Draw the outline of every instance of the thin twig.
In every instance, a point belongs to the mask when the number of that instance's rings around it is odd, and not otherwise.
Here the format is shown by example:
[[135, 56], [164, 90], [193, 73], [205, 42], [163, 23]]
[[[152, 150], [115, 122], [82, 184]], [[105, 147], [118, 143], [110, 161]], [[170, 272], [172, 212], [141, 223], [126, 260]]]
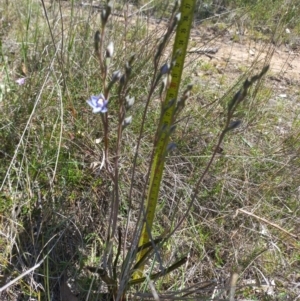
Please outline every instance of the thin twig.
[[289, 232], [276, 224], [273, 223], [265, 219], [243, 209], [239, 209], [235, 212], [238, 214], [238, 212], [241, 212], [248, 215], [253, 217], [270, 225], [275, 228], [296, 239], [298, 239], [298, 236], [294, 234]]

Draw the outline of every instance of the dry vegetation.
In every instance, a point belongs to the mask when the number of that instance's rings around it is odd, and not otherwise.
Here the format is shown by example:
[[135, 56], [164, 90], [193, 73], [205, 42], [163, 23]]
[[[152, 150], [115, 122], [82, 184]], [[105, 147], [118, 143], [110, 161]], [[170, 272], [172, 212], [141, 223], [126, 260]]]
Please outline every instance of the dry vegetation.
[[[166, 300], [230, 300], [230, 281], [238, 274], [235, 300], [298, 300], [300, 296], [300, 232], [299, 89], [298, 47], [300, 22], [296, 10], [297, 1], [278, 1], [266, 12], [259, 0], [252, 5], [242, 1], [230, 5], [224, 1], [198, 2], [182, 83], [182, 91], [189, 83], [193, 83], [193, 91], [181, 115], [172, 139], [178, 146], [167, 158], [153, 233], [154, 238], [164, 235], [177, 224], [187, 210], [195, 184], [207, 165], [225, 121], [228, 102], [246, 78], [260, 71], [264, 65], [270, 64], [270, 69], [265, 77], [251, 88], [246, 99], [234, 114], [243, 124], [227, 135], [210, 170], [206, 175], [192, 209], [180, 227], [149, 262], [147, 273], [170, 265], [184, 256], [188, 257], [186, 265], [152, 283], [146, 282], [128, 291], [128, 300], [153, 300], [155, 290]], [[100, 24], [100, 13], [104, 4], [92, 2], [60, 1], [1, 1], [0, 6], [0, 228], [0, 300], [106, 300], [107, 285], [86, 267], [99, 267], [106, 249], [106, 233], [110, 219], [112, 181], [105, 169], [100, 169], [103, 153], [103, 131], [100, 114], [92, 114], [86, 102], [90, 95], [100, 93], [102, 88], [97, 60], [94, 54], [93, 37]], [[160, 2], [140, 3], [121, 5], [117, 0], [107, 28], [107, 42], [115, 41], [115, 53], [110, 71], [121, 69], [132, 53], [136, 53], [130, 89], [136, 101], [132, 109], [133, 123], [124, 131], [120, 161], [120, 202], [118, 224], [127, 240], [118, 263], [118, 271], [133, 239], [156, 129], [160, 107], [158, 92], [154, 93], [145, 122], [137, 164], [135, 180], [131, 184], [131, 171], [145, 103], [153, 71], [152, 59], [160, 38], [164, 35], [170, 13]], [[109, 110], [111, 141], [111, 162], [113, 162], [117, 127], [117, 94], [113, 91]], [[26, 84], [18, 86], [15, 80], [26, 76]], [[132, 199], [128, 200], [129, 187], [133, 188]], [[171, 43], [163, 57], [168, 60]], [[113, 253], [117, 248], [117, 238], [113, 245]], [[284, 15], [277, 12], [284, 8]]]

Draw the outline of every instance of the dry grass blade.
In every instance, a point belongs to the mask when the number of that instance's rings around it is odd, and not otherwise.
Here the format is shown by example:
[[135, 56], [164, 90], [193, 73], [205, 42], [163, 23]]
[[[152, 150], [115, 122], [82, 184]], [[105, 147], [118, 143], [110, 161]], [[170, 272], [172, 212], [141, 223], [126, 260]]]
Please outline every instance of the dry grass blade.
[[267, 224], [283, 232], [289, 236], [295, 238], [293, 239], [298, 239], [298, 236], [294, 234], [289, 232], [276, 224], [271, 222], [264, 218], [258, 216], [254, 214], [243, 209], [239, 209], [238, 208], [237, 213], [240, 212], [245, 214], [249, 216], [251, 216], [261, 221], [262, 221]]

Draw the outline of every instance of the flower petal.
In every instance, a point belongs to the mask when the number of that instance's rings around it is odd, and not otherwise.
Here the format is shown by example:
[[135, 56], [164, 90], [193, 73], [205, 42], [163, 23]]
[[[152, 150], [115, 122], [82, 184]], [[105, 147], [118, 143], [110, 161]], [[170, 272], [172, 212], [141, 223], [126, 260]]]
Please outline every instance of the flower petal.
[[94, 113], [98, 113], [102, 112], [102, 108], [100, 107], [94, 107], [92, 112]]
[[93, 109], [95, 106], [95, 105], [92, 100], [87, 100], [88, 105], [92, 107]]
[[24, 85], [26, 81], [26, 77], [22, 77], [24, 78], [19, 78], [16, 80], [14, 81], [19, 85]]

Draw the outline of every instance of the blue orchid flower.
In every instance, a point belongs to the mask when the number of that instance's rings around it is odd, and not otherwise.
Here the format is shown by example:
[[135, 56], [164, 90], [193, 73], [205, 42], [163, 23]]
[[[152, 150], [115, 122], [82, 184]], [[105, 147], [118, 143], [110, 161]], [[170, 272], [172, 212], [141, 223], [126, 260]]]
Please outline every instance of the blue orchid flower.
[[108, 103], [108, 99], [107, 101], [102, 93], [99, 93], [101, 94], [95, 96], [91, 96], [89, 100], [87, 100], [88, 105], [92, 107], [93, 111], [93, 113], [106, 113], [108, 109], [107, 107]]

